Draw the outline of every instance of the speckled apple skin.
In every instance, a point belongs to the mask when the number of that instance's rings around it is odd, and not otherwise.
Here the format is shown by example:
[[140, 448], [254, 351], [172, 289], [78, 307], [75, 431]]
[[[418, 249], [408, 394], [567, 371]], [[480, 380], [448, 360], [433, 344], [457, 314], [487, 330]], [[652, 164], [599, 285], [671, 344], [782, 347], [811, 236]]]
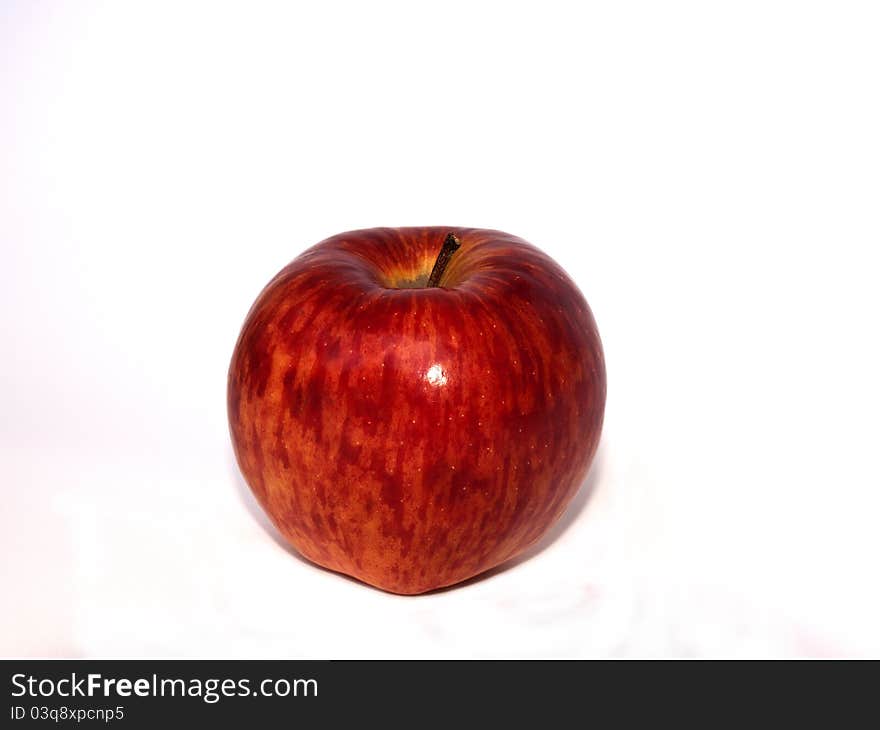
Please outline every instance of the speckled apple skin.
[[[493, 230], [427, 227], [352, 231], [329, 238], [297, 257], [266, 286], [249, 312], [234, 351], [228, 377], [228, 412], [233, 447], [244, 478], [276, 527], [297, 551], [313, 562], [393, 593], [416, 594], [457, 583], [509, 560], [537, 541], [562, 514], [585, 479], [600, 439], [606, 394], [604, 358], [596, 324], [584, 297], [563, 270], [544, 253], [517, 237]], [[449, 231], [462, 242], [438, 288], [422, 286]]]

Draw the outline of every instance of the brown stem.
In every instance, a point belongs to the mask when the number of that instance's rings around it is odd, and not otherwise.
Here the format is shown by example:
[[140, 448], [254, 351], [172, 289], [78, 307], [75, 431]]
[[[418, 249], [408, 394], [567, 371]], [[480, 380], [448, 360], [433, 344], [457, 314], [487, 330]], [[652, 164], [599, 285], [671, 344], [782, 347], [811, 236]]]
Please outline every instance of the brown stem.
[[453, 254], [459, 249], [461, 242], [455, 234], [449, 233], [446, 237], [427, 282], [427, 287], [438, 287], [441, 279], [446, 269]]

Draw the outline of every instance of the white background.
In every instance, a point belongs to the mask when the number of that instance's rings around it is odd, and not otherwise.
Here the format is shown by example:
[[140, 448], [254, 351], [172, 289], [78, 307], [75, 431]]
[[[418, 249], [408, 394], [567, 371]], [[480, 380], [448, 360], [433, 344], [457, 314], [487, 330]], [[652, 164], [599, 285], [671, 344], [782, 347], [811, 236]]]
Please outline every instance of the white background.
[[[880, 15], [871, 2], [457, 3], [356, 3], [4, 2], [0, 7], [0, 413], [2, 504], [0, 508], [0, 655], [326, 657], [880, 656], [880, 537], [878, 251], [880, 216]], [[590, 301], [605, 343], [609, 380], [606, 431], [589, 484], [558, 527], [527, 560], [454, 590], [416, 598], [393, 597], [309, 565], [282, 548], [238, 476], [227, 435], [225, 374], [240, 323], [263, 284], [301, 250], [329, 235], [357, 227], [429, 224], [494, 227], [517, 234], [546, 250], [570, 272]]]

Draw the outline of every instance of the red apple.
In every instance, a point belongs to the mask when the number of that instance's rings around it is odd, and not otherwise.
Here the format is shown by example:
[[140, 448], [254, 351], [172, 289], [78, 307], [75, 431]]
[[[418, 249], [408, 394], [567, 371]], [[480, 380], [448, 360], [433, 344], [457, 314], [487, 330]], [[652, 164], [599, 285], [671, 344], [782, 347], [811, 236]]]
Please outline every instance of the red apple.
[[606, 392], [604, 358], [593, 315], [576, 285], [552, 259], [520, 238], [493, 230], [428, 227], [360, 230], [331, 237], [298, 256], [267, 285], [250, 310], [234, 350], [228, 379], [228, 410], [233, 446], [243, 475], [273, 523], [294, 548], [311, 561], [394, 593], [416, 594], [460, 582], [511, 559], [537, 541], [562, 514], [584, 480], [600, 439]]

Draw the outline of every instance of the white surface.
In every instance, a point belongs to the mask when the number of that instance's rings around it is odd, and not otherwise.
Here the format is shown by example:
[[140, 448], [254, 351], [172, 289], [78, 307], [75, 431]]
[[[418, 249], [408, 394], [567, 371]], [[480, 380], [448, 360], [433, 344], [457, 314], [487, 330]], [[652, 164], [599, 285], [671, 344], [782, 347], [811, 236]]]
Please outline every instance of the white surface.
[[[880, 553], [878, 207], [880, 196], [880, 19], [873, 3], [464, 3], [254, 4], [5, 2], [0, 8], [0, 285], [2, 448], [0, 655], [330, 657], [475, 657], [880, 655]], [[591, 303], [605, 343], [609, 377], [607, 425], [591, 488], [532, 559], [460, 588], [418, 598], [393, 597], [312, 567], [280, 547], [258, 514], [234, 467], [226, 426], [224, 378], [239, 325], [261, 286], [306, 245], [357, 226], [439, 224], [495, 226], [543, 247], [571, 273]]]

